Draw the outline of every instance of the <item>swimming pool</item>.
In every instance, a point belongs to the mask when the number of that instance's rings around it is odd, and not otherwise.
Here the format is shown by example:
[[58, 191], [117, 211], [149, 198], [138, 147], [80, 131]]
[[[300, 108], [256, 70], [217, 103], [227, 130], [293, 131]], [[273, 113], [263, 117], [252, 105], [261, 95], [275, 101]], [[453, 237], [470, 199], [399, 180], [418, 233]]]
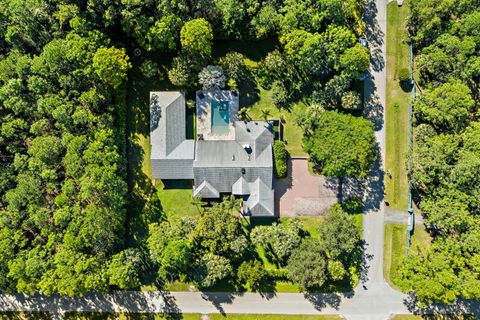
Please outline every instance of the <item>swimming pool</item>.
[[229, 133], [229, 101], [213, 100], [211, 102], [211, 130], [212, 134], [217, 135], [224, 135]]

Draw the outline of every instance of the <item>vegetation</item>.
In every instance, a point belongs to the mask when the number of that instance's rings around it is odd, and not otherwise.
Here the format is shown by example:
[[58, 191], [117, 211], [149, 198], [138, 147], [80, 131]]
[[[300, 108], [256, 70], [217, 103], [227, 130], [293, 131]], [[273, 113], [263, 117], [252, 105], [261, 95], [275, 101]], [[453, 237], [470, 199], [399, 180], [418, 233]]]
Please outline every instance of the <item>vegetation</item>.
[[387, 71], [386, 94], [386, 105], [385, 109], [386, 115], [386, 162], [385, 189], [386, 193], [385, 197], [392, 209], [406, 211], [408, 204], [408, 185], [407, 160], [409, 133], [408, 125], [409, 119], [409, 103], [411, 99], [411, 94], [410, 90], [404, 90], [406, 87], [400, 81], [400, 70], [409, 68], [409, 58], [410, 50], [407, 42], [408, 36], [406, 28], [407, 18], [410, 13], [408, 2], [405, 0], [403, 6], [399, 7], [395, 2], [390, 2], [387, 6], [387, 38], [386, 42], [387, 50], [386, 73]]
[[[399, 290], [408, 291], [409, 288], [404, 286], [401, 277], [401, 266], [404, 262], [403, 260], [407, 253], [406, 243], [407, 241], [407, 225], [393, 224], [385, 224], [384, 241], [384, 259], [383, 264], [385, 277], [388, 283], [393, 287]], [[429, 247], [430, 249], [432, 239], [428, 232], [422, 226], [415, 226], [414, 233], [411, 239], [410, 253], [425, 252]]]
[[[340, 205], [334, 207], [324, 220], [312, 231], [319, 236], [314, 236], [304, 228], [300, 220], [293, 219], [266, 225], [245, 224], [238, 216], [238, 203], [232, 198], [202, 210], [198, 218], [187, 218], [171, 220], [165, 219], [160, 223], [151, 223], [148, 241], [148, 247], [152, 261], [154, 261], [159, 284], [176, 280], [193, 284], [202, 289], [215, 288], [222, 283], [231, 285], [236, 290], [242, 291], [247, 289], [255, 291], [274, 290], [275, 281], [290, 281], [304, 290], [320, 290], [335, 283], [352, 282], [356, 280], [356, 274], [360, 269], [360, 233], [352, 216], [346, 213]], [[316, 270], [304, 267], [305, 258], [310, 260], [312, 265], [318, 266]], [[315, 247], [319, 255], [305, 251], [306, 246]], [[299, 273], [309, 277], [310, 283], [298, 278]], [[352, 205], [347, 203], [343, 205], [348, 210]]]
[[[259, 102], [259, 92], [275, 93], [266, 107], [273, 117], [274, 104], [286, 109], [303, 110], [306, 104], [325, 102], [325, 108], [341, 108], [342, 99], [331, 93], [338, 87], [342, 93], [353, 91], [355, 78], [364, 69], [367, 53], [356, 44], [361, 28], [362, 2], [333, 0], [327, 4], [285, 0], [274, 4], [260, 1], [209, 1], [202, 3], [165, 3], [116, 1], [110, 2], [91, 0], [88, 4], [57, 0], [14, 0], [2, 3], [0, 10], [0, 158], [0, 290], [7, 292], [81, 295], [90, 291], [108, 291], [112, 289], [137, 289], [152, 272], [162, 281], [184, 277], [206, 287], [235, 275], [242, 262], [256, 260], [249, 255], [248, 236], [230, 217], [235, 205], [224, 203], [205, 210], [192, 203], [187, 188], [172, 188], [162, 182], [152, 183], [149, 178], [149, 164], [142, 165], [149, 156], [147, 91], [157, 84], [156, 90], [181, 89], [191, 93], [201, 87], [224, 86], [239, 91], [242, 106], [249, 107]], [[275, 44], [254, 63], [238, 52], [215, 53], [216, 44], [249, 41], [255, 43], [267, 40]], [[286, 132], [292, 149], [300, 154], [301, 129], [295, 128]], [[216, 224], [229, 231], [223, 241], [206, 229]], [[192, 262], [196, 275], [185, 271], [185, 261]], [[170, 224], [173, 229], [166, 233], [164, 227]], [[243, 278], [250, 285], [257, 281]], [[187, 216], [201, 216], [195, 221]], [[186, 219], [173, 219], [184, 214]], [[287, 121], [294, 123], [292, 114]]]
[[273, 149], [274, 163], [274, 173], [276, 178], [283, 178], [287, 176], [288, 172], [288, 163], [289, 155], [284, 142], [282, 141], [275, 141]]
[[409, 174], [415, 191], [418, 195], [418, 204], [424, 216], [426, 225], [434, 237], [432, 247], [427, 250], [412, 254], [403, 262], [401, 272], [403, 285], [415, 292], [421, 305], [437, 302], [452, 303], [459, 297], [477, 300], [480, 296], [480, 281], [478, 263], [480, 248], [478, 244], [480, 199], [479, 195], [480, 177], [480, 124], [477, 119], [479, 102], [478, 90], [479, 78], [478, 60], [480, 39], [478, 35], [479, 11], [478, 6], [469, 2], [443, 2], [434, 6], [431, 0], [410, 1], [412, 15], [408, 23], [417, 55], [416, 62], [419, 74], [417, 81], [423, 87], [422, 92], [414, 101], [415, 126], [414, 132], [415, 144], [413, 159], [414, 166]]

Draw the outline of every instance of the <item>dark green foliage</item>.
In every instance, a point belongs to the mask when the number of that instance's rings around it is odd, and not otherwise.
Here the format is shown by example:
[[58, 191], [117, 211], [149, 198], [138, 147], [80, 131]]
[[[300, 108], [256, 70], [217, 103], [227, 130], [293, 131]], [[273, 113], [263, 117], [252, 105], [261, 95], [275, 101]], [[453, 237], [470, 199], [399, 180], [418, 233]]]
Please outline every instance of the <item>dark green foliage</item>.
[[289, 258], [287, 267], [289, 279], [299, 284], [299, 287], [303, 290], [314, 287], [321, 287], [326, 281], [328, 276], [327, 267], [327, 263], [328, 259], [326, 255], [324, 244], [316, 239], [305, 239], [295, 252]]
[[[112, 288], [138, 289], [144, 265], [154, 266], [161, 280], [179, 278], [195, 279], [189, 270], [197, 268], [202, 276], [196, 280], [204, 287], [235, 274], [243, 257], [251, 248], [249, 237], [241, 226], [233, 199], [207, 210], [198, 221], [189, 220], [169, 221], [155, 194], [145, 209], [145, 225], [151, 224], [149, 238], [136, 249], [126, 247], [125, 238], [133, 221], [126, 221], [126, 204], [129, 199], [126, 181], [126, 85], [131, 67], [139, 68], [146, 78], [165, 77], [166, 71], [172, 84], [188, 89], [198, 89], [198, 74], [202, 68], [219, 60], [228, 78], [228, 86], [237, 90], [251, 104], [258, 96], [257, 80], [252, 73], [261, 73], [238, 52], [219, 57], [213, 50], [215, 40], [249, 40], [268, 38], [275, 42], [281, 36], [289, 40], [265, 60], [265, 84], [274, 88], [276, 105], [284, 107], [302, 95], [304, 89], [319, 88], [335, 74], [343, 72], [339, 62], [343, 54], [356, 43], [354, 33], [345, 26], [354, 24], [361, 12], [360, 1], [352, 0], [345, 4], [338, 0], [314, 3], [288, 0], [273, 2], [235, 0], [202, 2], [154, 1], [113, 1], [91, 0], [77, 3], [61, 0], [10, 0], [3, 3], [0, 10], [0, 163], [0, 291], [31, 293], [78, 295], [91, 291], [107, 291]], [[278, 239], [287, 239], [286, 247], [272, 240], [276, 253], [284, 260], [300, 242], [300, 236], [278, 228], [274, 233]], [[463, 33], [474, 33], [475, 21], [471, 19], [469, 26], [462, 29]], [[304, 44], [294, 37], [301, 34]]]
[[237, 273], [237, 277], [241, 282], [249, 285], [253, 290], [257, 290], [265, 279], [267, 275], [267, 273], [263, 265], [263, 263], [257, 260], [244, 261], [238, 269]]
[[356, 268], [355, 253], [360, 247], [359, 231], [352, 217], [342, 209], [341, 205], [335, 205], [330, 209], [320, 227], [319, 233], [320, 239], [308, 238], [304, 239], [301, 245], [295, 249], [288, 260], [287, 268], [288, 274], [288, 278], [295, 282], [297, 282], [302, 290], [307, 290], [314, 287], [321, 287], [327, 280], [338, 281], [342, 280], [348, 275], [347, 270], [351, 267]]
[[276, 178], [283, 178], [287, 176], [288, 172], [288, 163], [289, 155], [284, 142], [276, 140], [274, 144], [273, 150], [274, 162], [274, 173]]
[[373, 129], [373, 124], [368, 120], [351, 116], [333, 111], [324, 111], [316, 116], [309, 116], [310, 125], [305, 125], [304, 146], [305, 150], [309, 153], [312, 161], [321, 168], [322, 174], [332, 177], [336, 177], [353, 176], [363, 178], [367, 176], [377, 156], [376, 145]]
[[479, 237], [480, 179], [480, 127], [478, 119], [479, 48], [478, 28], [480, 12], [476, 1], [441, 1], [421, 0], [410, 2], [413, 14], [409, 20], [409, 26], [417, 52], [416, 63], [420, 76], [417, 80], [424, 89], [414, 102], [416, 125], [414, 129], [415, 146], [413, 156], [413, 167], [410, 173], [410, 179], [418, 195], [419, 203], [426, 224], [432, 232], [433, 240], [432, 247], [410, 255], [403, 263], [401, 269], [404, 287], [414, 290], [421, 305], [426, 305], [435, 302], [453, 303], [457, 298], [480, 299]]

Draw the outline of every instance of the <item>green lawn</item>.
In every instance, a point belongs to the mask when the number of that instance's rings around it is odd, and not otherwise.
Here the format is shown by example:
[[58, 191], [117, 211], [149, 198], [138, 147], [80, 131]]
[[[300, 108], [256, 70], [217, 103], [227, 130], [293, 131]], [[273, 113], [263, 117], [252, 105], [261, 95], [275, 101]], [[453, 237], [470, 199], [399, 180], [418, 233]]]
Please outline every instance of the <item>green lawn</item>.
[[3, 311], [5, 312], [0, 312], [0, 320], [50, 320], [51, 318], [50, 314], [46, 312], [15, 312]]
[[[119, 313], [67, 313], [65, 319], [69, 320], [148, 320], [153, 319], [158, 320], [162, 319], [177, 320], [183, 319], [184, 320], [200, 320], [202, 315], [200, 314], [170, 314], [166, 315], [158, 314]], [[212, 314], [208, 316], [210, 320], [218, 320], [222, 319], [233, 320], [257, 320], [255, 319], [264, 320], [331, 320], [342, 319], [341, 317], [332, 315], [285, 315], [263, 314], [229, 314], [225, 315], [219, 314]]]
[[[406, 254], [406, 239], [407, 225], [393, 224], [385, 224], [384, 241], [384, 261], [383, 265], [384, 269], [384, 276], [388, 283], [394, 288], [405, 291], [407, 288], [402, 287], [402, 284], [399, 278], [398, 268]], [[423, 227], [415, 226], [414, 234], [411, 239], [411, 251], [421, 250], [430, 246], [431, 244], [431, 238], [427, 231]]]
[[295, 116], [299, 110], [306, 108], [305, 104], [299, 102], [292, 105], [290, 109], [276, 108], [272, 101], [272, 95], [271, 91], [260, 88], [259, 91], [259, 100], [247, 109], [250, 111], [248, 113], [251, 118], [255, 120], [263, 120], [261, 113], [261, 110], [269, 110], [271, 114], [269, 119], [280, 119], [283, 114], [285, 120], [284, 127], [284, 138], [287, 145], [287, 149], [291, 156], [307, 156], [302, 147], [303, 129], [294, 123]]
[[389, 202], [392, 209], [407, 210], [408, 192], [408, 186], [406, 164], [406, 159], [408, 148], [408, 103], [410, 99], [410, 93], [403, 90], [400, 86], [398, 78], [399, 69], [409, 67], [409, 48], [406, 40], [408, 39], [405, 25], [409, 10], [408, 1], [405, 1], [402, 7], [398, 7], [396, 2], [390, 2], [387, 7], [387, 74], [386, 117], [386, 134], [387, 138], [386, 155], [386, 165], [387, 173], [385, 181], [386, 187], [386, 197]]

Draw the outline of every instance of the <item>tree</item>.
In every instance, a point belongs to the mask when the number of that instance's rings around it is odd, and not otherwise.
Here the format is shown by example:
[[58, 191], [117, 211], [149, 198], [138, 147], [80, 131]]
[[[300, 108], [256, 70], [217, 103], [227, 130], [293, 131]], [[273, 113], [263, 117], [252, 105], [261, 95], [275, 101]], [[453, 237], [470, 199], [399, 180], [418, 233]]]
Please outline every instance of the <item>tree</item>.
[[242, 236], [241, 224], [237, 213], [236, 212], [238, 203], [234, 202], [232, 207], [226, 199], [223, 202], [215, 204], [214, 206], [203, 211], [201, 216], [198, 221], [193, 236], [194, 240], [199, 246], [197, 250], [214, 253], [220, 255], [236, 255], [232, 252], [231, 243], [235, 241], [238, 237]]
[[351, 91], [347, 91], [349, 92], [344, 93], [341, 99], [342, 101], [342, 106], [344, 109], [351, 110], [357, 110], [362, 107], [361, 103], [360, 96], [357, 92]]
[[209, 91], [212, 90], [217, 90], [221, 89], [225, 87], [226, 78], [221, 67], [219, 66], [214, 66], [210, 65], [202, 69], [198, 76], [199, 82], [202, 86], [203, 90]]
[[113, 256], [108, 266], [109, 285], [114, 285], [121, 289], [128, 290], [137, 289], [140, 285], [139, 271], [141, 264], [141, 260], [142, 260], [140, 252], [134, 249], [127, 249]]
[[312, 120], [312, 127], [305, 127], [305, 132], [303, 142], [305, 151], [310, 155], [310, 159], [318, 166], [323, 174], [330, 177], [340, 177], [339, 187], [341, 195], [342, 178], [346, 176], [365, 178], [368, 174], [377, 156], [376, 143], [373, 128], [373, 124], [368, 120], [332, 111], [325, 111], [320, 113], [318, 117]]
[[229, 262], [227, 258], [213, 254], [214, 253], [208, 253], [202, 257], [195, 269], [194, 276], [193, 276], [195, 280], [200, 287], [207, 288], [212, 286], [219, 281], [224, 279], [231, 274], [231, 267]]
[[468, 126], [470, 114], [473, 110], [475, 102], [472, 98], [470, 90], [467, 86], [459, 81], [450, 81], [415, 99], [414, 103], [415, 117], [421, 121], [429, 123], [439, 132], [459, 132]]
[[181, 25], [181, 19], [173, 14], [168, 14], [170, 15], [163, 16], [151, 27], [147, 35], [148, 43], [150, 44], [147, 49], [152, 50], [153, 48], [158, 49], [165, 51], [169, 51], [173, 50], [177, 47], [178, 35]]
[[266, 109], [262, 109], [261, 111], [262, 117], [265, 121], [267, 121], [269, 116], [271, 115], [271, 111], [270, 110], [265, 108]]
[[330, 259], [341, 259], [349, 256], [358, 244], [359, 240], [359, 231], [355, 224], [354, 219], [343, 210], [340, 204], [336, 204], [328, 211], [323, 222], [322, 223], [319, 231], [321, 240], [325, 245], [326, 251]]
[[93, 58], [93, 67], [96, 73], [106, 84], [110, 85], [115, 89], [119, 87], [126, 79], [128, 70], [131, 68], [131, 64], [129, 63], [129, 59], [125, 52], [125, 49], [119, 49], [112, 47], [108, 48], [99, 48], [95, 54]]
[[292, 220], [287, 223], [278, 224], [276, 223], [270, 226], [258, 226], [253, 229], [251, 233], [251, 238], [254, 245], [263, 246], [264, 248], [270, 255], [271, 260], [283, 266], [286, 260], [299, 245], [301, 241], [300, 232], [300, 220]]
[[287, 273], [290, 280], [298, 284], [302, 290], [307, 290], [313, 287], [320, 287], [324, 284], [328, 277], [327, 264], [327, 258], [325, 254], [325, 245], [317, 239], [309, 238], [304, 240], [298, 248], [294, 250], [287, 263]]
[[286, 107], [288, 102], [288, 93], [286, 88], [283, 82], [276, 80], [272, 83], [272, 100], [275, 106], [278, 107]]
[[364, 75], [370, 64], [370, 58], [369, 54], [368, 49], [359, 44], [354, 45], [356, 46], [346, 49], [345, 51], [340, 57], [340, 64], [343, 74], [349, 78], [356, 79]]
[[264, 268], [263, 263], [257, 260], [249, 260], [242, 263], [238, 269], [237, 274], [238, 279], [243, 283], [248, 284], [252, 290], [258, 290], [267, 275], [267, 273]]
[[212, 44], [213, 36], [212, 29], [208, 21], [202, 18], [198, 18], [189, 21], [185, 23], [181, 30], [180, 34], [180, 38], [182, 49], [186, 51], [195, 55], [199, 55], [207, 57], [210, 57], [212, 52]]
[[185, 274], [191, 261], [191, 257], [192, 255], [189, 241], [185, 239], [177, 239], [179, 240], [170, 239], [170, 240], [161, 255], [159, 275], [164, 278], [168, 275], [178, 276], [182, 274]]

